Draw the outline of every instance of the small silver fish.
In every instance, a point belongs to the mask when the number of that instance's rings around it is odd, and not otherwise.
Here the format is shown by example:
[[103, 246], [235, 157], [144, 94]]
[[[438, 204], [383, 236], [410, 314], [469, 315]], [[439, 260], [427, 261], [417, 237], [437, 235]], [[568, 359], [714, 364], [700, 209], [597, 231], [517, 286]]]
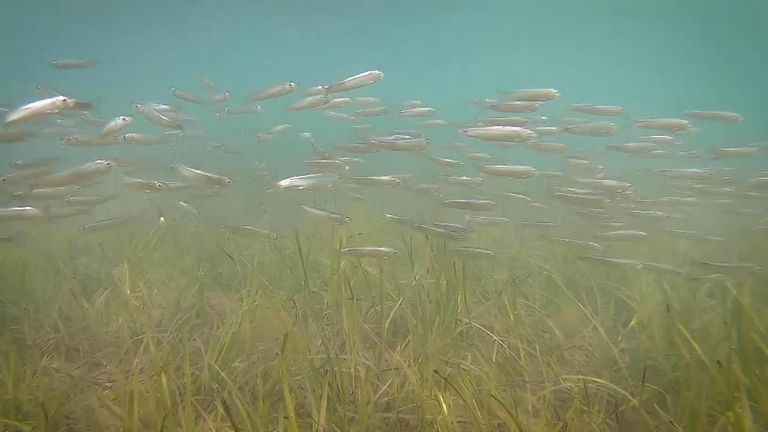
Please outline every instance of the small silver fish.
[[324, 188], [326, 189], [336, 184], [340, 179], [339, 175], [323, 173], [315, 173], [313, 174], [309, 174], [297, 176], [289, 177], [279, 181], [276, 183], [279, 188], [286, 190], [310, 190]]
[[202, 104], [203, 102], [202, 98], [189, 92], [180, 89], [175, 87], [170, 87], [170, 92], [172, 96], [190, 103], [198, 104]]
[[618, 116], [624, 113], [624, 108], [620, 106], [610, 105], [599, 105], [578, 103], [576, 104], [570, 104], [569, 110], [586, 114], [598, 116]]
[[371, 70], [354, 75], [336, 83], [324, 87], [324, 91], [327, 93], [334, 93], [352, 90], [355, 89], [370, 85], [383, 78], [384, 74], [383, 72], [376, 70]]
[[101, 132], [101, 137], [106, 137], [111, 136], [123, 129], [132, 123], [134, 119], [130, 116], [122, 115], [116, 117], [104, 126]]
[[216, 174], [189, 167], [180, 163], [172, 164], [172, 168], [173, 168], [188, 179], [216, 186], [227, 186], [233, 184], [232, 180], [226, 177]]
[[97, 60], [83, 59], [63, 59], [53, 61], [49, 64], [54, 68], [59, 69], [84, 69], [93, 67], [101, 63]]
[[485, 127], [474, 127], [461, 129], [460, 132], [466, 136], [488, 141], [501, 142], [526, 142], [536, 140], [536, 134], [531, 130], [515, 126], [489, 126]]
[[451, 199], [442, 201], [442, 205], [452, 208], [459, 209], [477, 211], [489, 211], [495, 208], [496, 204], [494, 201], [477, 199]]
[[22, 221], [37, 220], [43, 218], [43, 212], [37, 208], [25, 206], [23, 207], [0, 208], [0, 222], [9, 222]]
[[235, 233], [252, 235], [264, 238], [268, 240], [279, 240], [280, 238], [279, 234], [260, 228], [250, 225], [228, 225], [222, 228], [222, 230], [232, 233]]
[[527, 178], [537, 176], [537, 171], [534, 167], [528, 166], [512, 165], [490, 164], [479, 165], [478, 169], [485, 174], [498, 177], [511, 178]]
[[80, 229], [85, 232], [95, 232], [117, 227], [122, 226], [134, 220], [134, 217], [113, 217], [88, 223], [81, 226]]
[[631, 230], [619, 230], [601, 233], [596, 235], [597, 237], [605, 240], [616, 241], [635, 241], [644, 239], [648, 237], [647, 233], [641, 231]]
[[562, 128], [563, 132], [575, 135], [595, 137], [601, 137], [614, 136], [617, 132], [618, 129], [614, 123], [601, 121], [599, 122], [589, 122], [576, 125], [566, 126]]
[[551, 101], [558, 98], [560, 95], [559, 90], [548, 88], [546, 89], [522, 89], [509, 92], [505, 94], [509, 98], [516, 101], [539, 102]]
[[684, 111], [684, 115], [694, 118], [702, 120], [715, 121], [725, 123], [739, 123], [743, 121], [743, 116], [737, 113], [724, 111], [710, 111], [688, 110]]
[[351, 222], [351, 218], [348, 217], [341, 214], [318, 208], [312, 207], [305, 205], [301, 205], [302, 208], [310, 214], [319, 218], [329, 220], [334, 222], [338, 224], [345, 224]]
[[288, 110], [292, 111], [296, 111], [313, 109], [324, 106], [329, 103], [333, 99], [327, 95], [316, 95], [304, 98], [288, 106]]
[[268, 99], [275, 98], [289, 94], [295, 91], [298, 87], [297, 83], [291, 81], [280, 83], [253, 93], [248, 98], [253, 101], [258, 101]]
[[343, 255], [361, 258], [388, 258], [397, 255], [398, 251], [395, 249], [388, 247], [379, 247], [368, 246], [364, 247], [352, 247], [344, 248], [339, 252]]
[[477, 247], [462, 246], [446, 250], [447, 254], [455, 257], [464, 258], [487, 259], [495, 258], [496, 254], [491, 250], [483, 248]]

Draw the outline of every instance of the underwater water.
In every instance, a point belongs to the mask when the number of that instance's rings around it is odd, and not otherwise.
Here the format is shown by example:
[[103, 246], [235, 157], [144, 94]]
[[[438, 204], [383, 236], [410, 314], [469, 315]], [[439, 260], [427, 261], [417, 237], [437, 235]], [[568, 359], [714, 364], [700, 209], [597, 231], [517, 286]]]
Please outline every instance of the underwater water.
[[757, 431], [768, 429], [768, 135], [766, 127], [768, 2], [618, 1], [224, 1], [177, 0], [123, 3], [76, 0], [64, 2], [4, 1], [0, 21], [0, 39], [5, 55], [0, 70], [0, 431], [584, 431]]

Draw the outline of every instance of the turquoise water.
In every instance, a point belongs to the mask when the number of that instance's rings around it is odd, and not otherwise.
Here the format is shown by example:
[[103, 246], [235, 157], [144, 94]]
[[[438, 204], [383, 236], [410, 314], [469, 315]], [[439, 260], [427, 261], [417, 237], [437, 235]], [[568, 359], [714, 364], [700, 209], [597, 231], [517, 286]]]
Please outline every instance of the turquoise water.
[[[334, 81], [363, 70], [381, 69], [387, 78], [364, 92], [393, 102], [419, 97], [452, 114], [466, 113], [468, 101], [491, 96], [497, 91], [523, 87], [555, 87], [569, 100], [624, 104], [636, 115], [675, 114], [683, 108], [727, 109], [743, 113], [748, 120], [759, 118], [764, 111], [765, 77], [768, 67], [763, 53], [768, 32], [763, 24], [768, 16], [768, 5], [761, 1], [724, 2], [667, 1], [631, 2], [599, 1], [481, 1], [363, 1], [347, 2], [275, 1], [231, 2], [177, 1], [120, 3], [77, 0], [65, 2], [4, 1], [0, 30], [5, 56], [0, 73], [0, 95], [7, 104], [31, 99], [30, 86], [39, 83], [62, 87], [83, 98], [96, 101], [100, 110], [118, 109], [126, 101], [156, 99], [166, 95], [167, 86], [196, 89], [203, 74], [238, 96], [277, 81], [295, 80], [305, 87]], [[46, 64], [56, 58], [98, 58], [105, 63], [91, 70], [61, 72]], [[748, 128], [745, 139], [762, 139], [757, 128]]]

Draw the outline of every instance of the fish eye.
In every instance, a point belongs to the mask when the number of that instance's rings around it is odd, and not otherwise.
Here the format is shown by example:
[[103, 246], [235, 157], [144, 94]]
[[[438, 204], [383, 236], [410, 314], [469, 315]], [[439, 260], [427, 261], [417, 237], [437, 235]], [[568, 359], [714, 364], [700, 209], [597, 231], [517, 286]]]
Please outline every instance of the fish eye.
[[279, 240], [280, 236], [277, 234], [273, 234], [272, 237], [275, 240]]
[[227, 185], [228, 183], [228, 185], [233, 183], [231, 179], [227, 179], [225, 182]]
[[349, 217], [345, 217], [344, 222], [346, 223], [350, 223], [352, 219]]

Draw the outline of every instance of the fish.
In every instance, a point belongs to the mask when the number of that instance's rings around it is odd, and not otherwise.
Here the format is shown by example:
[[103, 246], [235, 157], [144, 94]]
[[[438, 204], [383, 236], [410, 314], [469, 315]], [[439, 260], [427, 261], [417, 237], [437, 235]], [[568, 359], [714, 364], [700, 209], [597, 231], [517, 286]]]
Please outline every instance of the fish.
[[39, 209], [27, 206], [20, 207], [0, 208], [0, 223], [24, 221], [39, 220], [43, 218], [44, 213]]
[[747, 146], [743, 146], [739, 147], [721, 147], [712, 149], [713, 158], [718, 159], [747, 156], [754, 156], [758, 155], [762, 153], [763, 149], [759, 147]]
[[725, 242], [727, 239], [723, 237], [707, 235], [695, 230], [670, 229], [666, 231], [673, 235], [689, 239], [705, 241], [710, 242]]
[[288, 123], [284, 124], [279, 124], [273, 127], [266, 132], [267, 134], [272, 135], [276, 135], [282, 133], [283, 133], [289, 130], [293, 127], [292, 124], [286, 124]]
[[713, 177], [713, 173], [710, 169], [691, 168], [686, 169], [661, 169], [657, 170], [661, 175], [667, 177], [675, 179], [696, 180], [704, 180], [709, 179]]
[[487, 109], [503, 113], [531, 113], [537, 111], [544, 105], [540, 102], [514, 101], [512, 102], [490, 102], [485, 105]]
[[507, 224], [511, 222], [508, 218], [495, 216], [483, 216], [469, 215], [465, 215], [465, 223], [474, 223], [479, 225], [494, 226], [498, 226]]
[[183, 130], [184, 128], [182, 124], [170, 118], [163, 113], [154, 109], [150, 106], [142, 104], [135, 104], [134, 108], [136, 112], [150, 122], [163, 127], [178, 130]]
[[183, 200], [181, 200], [177, 202], [177, 203], [180, 207], [186, 211], [194, 218], [198, 217], [199, 216], [199, 212], [187, 202]]
[[247, 97], [252, 101], [258, 101], [280, 97], [292, 93], [298, 88], [298, 83], [291, 81], [283, 82], [264, 89], [252, 93]]
[[4, 120], [4, 125], [8, 126], [13, 125], [40, 120], [45, 117], [66, 111], [77, 110], [87, 110], [91, 108], [91, 104], [87, 102], [82, 101], [66, 96], [59, 95], [35, 101], [22, 106], [7, 113]]
[[431, 107], [419, 107], [415, 108], [411, 108], [402, 110], [398, 113], [400, 117], [428, 117], [432, 116], [436, 113], [436, 109]]
[[224, 91], [219, 93], [212, 95], [208, 101], [209, 104], [218, 104], [226, 101], [230, 99], [232, 94], [228, 91]]
[[530, 121], [529, 119], [520, 117], [492, 117], [480, 120], [478, 123], [481, 126], [507, 126], [524, 127], [528, 125]]
[[387, 107], [371, 107], [373, 108], [362, 109], [354, 111], [353, 114], [356, 117], [369, 117], [382, 116], [388, 114], [392, 112], [391, 108]]
[[564, 144], [559, 143], [545, 142], [536, 141], [536, 142], [527, 143], [526, 146], [532, 150], [536, 151], [540, 153], [549, 154], [564, 154], [568, 151], [568, 147]]
[[514, 165], [488, 164], [484, 164], [477, 167], [481, 172], [488, 175], [507, 178], [527, 178], [536, 176], [537, 172], [536, 168], [530, 166]]
[[280, 180], [276, 184], [280, 189], [289, 190], [312, 190], [332, 187], [334, 185], [340, 180], [340, 176], [334, 174], [320, 173], [314, 173], [290, 177]]
[[443, 178], [447, 183], [455, 185], [468, 186], [477, 186], [481, 185], [485, 183], [485, 179], [479, 177], [457, 176], [444, 176]]
[[133, 217], [123, 216], [118, 216], [99, 220], [95, 221], [85, 224], [80, 227], [81, 231], [86, 232], [95, 232], [102, 231], [113, 228], [122, 226], [126, 224], [135, 220]]
[[280, 240], [280, 235], [274, 232], [254, 226], [250, 225], [227, 225], [221, 228], [227, 232], [235, 234], [245, 234], [255, 236], [269, 240]]
[[134, 119], [130, 116], [122, 115], [116, 117], [104, 126], [101, 132], [101, 137], [106, 137], [115, 135], [119, 131], [130, 125]]
[[65, 203], [72, 206], [81, 207], [85, 206], [92, 207], [97, 205], [102, 204], [116, 197], [116, 195], [113, 194], [109, 195], [104, 195], [82, 196], [71, 196], [65, 199]]
[[477, 247], [461, 246], [445, 250], [446, 253], [451, 256], [461, 258], [491, 259], [496, 257], [496, 253], [489, 249]]
[[307, 96], [320, 95], [325, 93], [324, 86], [320, 85], [318, 86], [314, 86], [307, 89], [304, 93]]
[[221, 112], [217, 114], [217, 118], [222, 118], [225, 116], [231, 116], [247, 114], [254, 114], [262, 112], [262, 106], [254, 103], [250, 103], [240, 107], [227, 107]]
[[349, 178], [353, 182], [360, 185], [375, 186], [396, 187], [401, 185], [401, 180], [395, 177], [391, 176], [353, 176]]
[[574, 239], [568, 238], [563, 238], [559, 237], [554, 239], [564, 244], [573, 246], [577, 246], [581, 248], [586, 248], [591, 249], [598, 252], [603, 251], [606, 247], [599, 243], [591, 241]]
[[40, 188], [45, 187], [55, 187], [75, 185], [84, 183], [105, 175], [110, 172], [115, 165], [113, 161], [100, 159], [88, 162], [78, 167], [68, 170], [46, 176], [39, 179], [34, 183], [36, 187]]
[[613, 257], [604, 256], [600, 255], [588, 255], [580, 257], [582, 259], [588, 260], [600, 263], [614, 265], [620, 267], [624, 267], [638, 270], [644, 268], [641, 262], [636, 260]]
[[335, 93], [348, 91], [371, 85], [378, 81], [384, 77], [384, 73], [378, 70], [369, 70], [349, 77], [341, 81], [323, 87], [323, 90], [327, 93]]
[[476, 161], [481, 161], [479, 162], [488, 161], [494, 158], [490, 154], [479, 152], [471, 152], [466, 154], [466, 157], [471, 160]]
[[127, 189], [143, 192], [160, 192], [166, 189], [166, 186], [163, 182], [157, 181], [146, 180], [138, 178], [130, 177], [124, 174], [121, 174], [121, 182], [123, 187]]
[[595, 122], [590, 122], [562, 127], [563, 132], [574, 135], [594, 137], [607, 137], [616, 135], [618, 128], [614, 123], [602, 121]]
[[686, 116], [701, 120], [705, 120], [726, 123], [740, 123], [744, 120], [742, 115], [734, 112], [720, 111], [709, 111], [687, 110], [682, 113]]
[[539, 102], [551, 101], [557, 99], [560, 95], [559, 91], [551, 88], [545, 89], [524, 89], [516, 90], [506, 93], [505, 96], [516, 101]]
[[361, 258], [389, 258], [399, 254], [395, 248], [385, 247], [363, 246], [365, 247], [350, 247], [341, 249], [340, 253], [342, 255]]
[[304, 161], [304, 164], [312, 168], [320, 170], [330, 170], [334, 171], [343, 170], [347, 168], [347, 164], [339, 160], [335, 159], [320, 159], [314, 160]]
[[335, 120], [346, 121], [353, 121], [356, 119], [353, 115], [331, 111], [325, 111], [324, 114], [327, 117]]
[[540, 137], [545, 136], [553, 136], [560, 135], [562, 131], [561, 127], [551, 126], [539, 126], [532, 129], [535, 134]]
[[698, 264], [709, 267], [715, 268], [721, 271], [730, 272], [753, 271], [763, 271], [764, 267], [756, 264], [743, 262], [724, 262], [702, 261], [698, 261]]
[[464, 234], [441, 228], [435, 226], [431, 226], [417, 223], [412, 225], [412, 228], [424, 234], [439, 237], [450, 240], [456, 240], [460, 241], [466, 239]]
[[340, 108], [350, 105], [352, 103], [352, 99], [348, 97], [340, 97], [336, 98], [333, 98], [327, 103], [315, 109], [320, 109], [324, 110]]
[[289, 105], [287, 109], [291, 111], [296, 111], [313, 109], [324, 106], [329, 103], [333, 99], [329, 96], [324, 94], [320, 95], [311, 96], [301, 99], [293, 104]]
[[637, 142], [646, 142], [653, 143], [659, 145], [670, 145], [679, 144], [679, 140], [673, 137], [665, 135], [648, 135], [644, 136], [637, 137]]
[[639, 142], [635, 143], [611, 144], [606, 147], [612, 150], [630, 154], [640, 154], [649, 153], [657, 149], [656, 144], [649, 142]]
[[464, 166], [464, 162], [456, 160], [446, 158], [442, 158], [434, 156], [430, 156], [430, 160], [431, 160], [439, 165], [449, 168], [459, 168]]
[[54, 187], [33, 189], [25, 191], [20, 191], [13, 193], [13, 197], [32, 201], [39, 200], [57, 200], [66, 198], [78, 193], [81, 191], [81, 187], [76, 185], [68, 185], [70, 186]]
[[672, 118], [647, 118], [634, 121], [634, 125], [637, 127], [646, 129], [657, 130], [668, 132], [680, 132], [689, 131], [692, 129], [692, 125], [687, 120]]
[[72, 135], [63, 137], [60, 139], [63, 144], [69, 146], [87, 147], [92, 146], [104, 146], [117, 144], [121, 141], [115, 137], [96, 135]]
[[647, 238], [648, 234], [645, 232], [634, 230], [619, 230], [615, 231], [600, 233], [595, 236], [604, 240], [615, 241], [632, 241], [641, 240]]
[[189, 180], [195, 181], [219, 187], [231, 185], [233, 181], [226, 177], [216, 174], [189, 167], [181, 163], [177, 163], [170, 166]]
[[165, 135], [149, 135], [137, 133], [127, 133], [119, 136], [120, 141], [127, 143], [133, 144], [144, 145], [156, 145], [168, 143], [170, 140], [169, 136]]
[[382, 150], [402, 152], [419, 152], [424, 150], [429, 146], [430, 140], [423, 138], [406, 138], [402, 139], [373, 139], [369, 141], [369, 145], [377, 149]]
[[169, 90], [171, 95], [177, 98], [190, 103], [199, 104], [203, 104], [202, 98], [189, 92], [183, 90], [175, 87], [170, 87]]
[[312, 207], [302, 204], [300, 207], [310, 214], [319, 218], [328, 220], [334, 222], [338, 224], [346, 224], [351, 222], [351, 218], [338, 213], [314, 207]]
[[625, 111], [623, 107], [615, 105], [601, 105], [578, 103], [569, 105], [568, 109], [575, 112], [598, 116], [617, 116], [622, 115]]
[[470, 210], [475, 211], [489, 211], [494, 209], [497, 204], [493, 201], [489, 200], [475, 199], [450, 199], [442, 201], [442, 205], [444, 206], [456, 209]]
[[460, 132], [466, 136], [488, 141], [501, 142], [524, 142], [533, 141], [538, 136], [532, 131], [525, 128], [513, 126], [488, 126], [486, 127], [474, 127], [461, 129]]
[[85, 69], [94, 67], [100, 64], [100, 61], [96, 60], [88, 59], [64, 59], [60, 60], [53, 60], [50, 64], [53, 68], [66, 70], [69, 69]]

